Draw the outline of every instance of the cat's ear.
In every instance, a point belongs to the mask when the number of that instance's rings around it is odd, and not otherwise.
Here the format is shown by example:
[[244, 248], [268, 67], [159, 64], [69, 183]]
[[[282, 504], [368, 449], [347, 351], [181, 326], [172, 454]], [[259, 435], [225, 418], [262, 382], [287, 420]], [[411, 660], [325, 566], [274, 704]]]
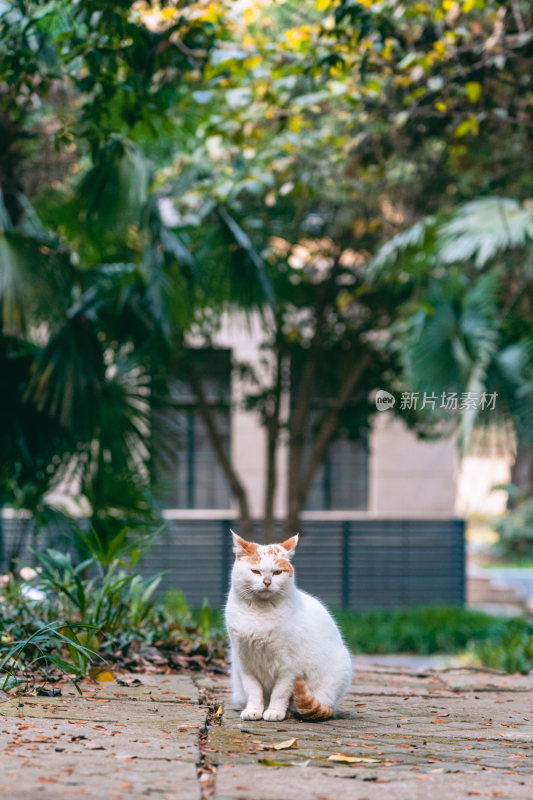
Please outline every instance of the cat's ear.
[[247, 541], [239, 536], [230, 529], [233, 541], [233, 551], [237, 558], [249, 557], [255, 554], [257, 550], [257, 544]]
[[298, 542], [299, 538], [299, 534], [296, 535], [286, 540], [279, 545], [284, 548], [287, 552], [287, 556], [290, 560], [294, 554], [294, 551]]

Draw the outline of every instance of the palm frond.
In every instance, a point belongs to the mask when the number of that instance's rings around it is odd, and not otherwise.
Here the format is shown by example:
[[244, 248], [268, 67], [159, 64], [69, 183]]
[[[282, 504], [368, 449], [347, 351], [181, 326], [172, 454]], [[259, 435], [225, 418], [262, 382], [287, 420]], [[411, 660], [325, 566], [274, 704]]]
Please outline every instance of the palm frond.
[[96, 329], [85, 315], [77, 315], [53, 330], [47, 344], [35, 362], [28, 395], [35, 403], [38, 410], [45, 413], [51, 418], [56, 420], [66, 429], [72, 431], [79, 440], [86, 441], [90, 439], [95, 429], [99, 395], [105, 379], [105, 365], [103, 348]]
[[127, 140], [113, 137], [98, 152], [96, 162], [86, 174], [81, 182], [77, 194], [78, 208], [92, 232], [108, 239], [124, 235], [131, 224], [139, 224], [148, 199], [148, 191], [150, 172], [149, 165], [139, 149], [132, 143]]
[[438, 232], [437, 247], [440, 259], [445, 263], [463, 262], [472, 259], [477, 267], [481, 268], [497, 255], [507, 249], [533, 244], [533, 201], [521, 203], [513, 199], [494, 197], [480, 199], [466, 204], [456, 211], [451, 220], [440, 227]]
[[265, 263], [255, 248], [248, 234], [228, 212], [223, 206], [219, 206], [218, 210], [218, 214], [223, 224], [237, 245], [240, 250], [245, 256], [249, 264], [253, 267], [254, 273], [250, 276], [259, 286], [266, 302], [273, 308], [275, 304], [273, 288], [267, 274]]
[[396, 272], [400, 269], [419, 272], [425, 261], [426, 257], [430, 256], [437, 223], [436, 216], [428, 216], [396, 235], [382, 246], [367, 265], [367, 279], [372, 281], [389, 272]]
[[66, 306], [70, 292], [69, 278], [70, 262], [68, 255], [61, 247], [57, 237], [51, 236], [43, 229], [33, 208], [27, 199], [22, 196], [18, 198], [26, 214], [17, 226], [13, 227], [0, 190], [0, 306], [1, 326], [5, 335], [24, 336], [29, 320], [39, 322], [41, 318], [56, 318]]
[[[408, 383], [416, 391], [434, 393], [438, 396], [451, 391], [459, 393], [468, 392], [478, 395], [488, 390], [488, 376], [498, 352], [500, 341], [497, 324], [497, 297], [499, 289], [499, 278], [495, 271], [479, 277], [473, 285], [467, 286], [461, 271], [451, 270], [444, 278], [431, 284], [424, 307], [412, 317], [404, 337], [403, 356]], [[467, 447], [478, 419], [478, 408], [466, 407], [463, 411], [460, 424], [460, 445], [463, 450]]]

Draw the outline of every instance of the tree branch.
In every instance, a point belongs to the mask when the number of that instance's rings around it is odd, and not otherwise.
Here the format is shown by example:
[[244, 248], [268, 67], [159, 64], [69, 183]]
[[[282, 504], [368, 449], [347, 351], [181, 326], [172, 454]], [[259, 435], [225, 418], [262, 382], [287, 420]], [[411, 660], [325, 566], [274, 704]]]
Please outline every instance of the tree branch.
[[219, 463], [230, 486], [232, 492], [238, 503], [242, 528], [241, 532], [245, 538], [253, 538], [253, 529], [246, 490], [224, 448], [222, 438], [217, 426], [213, 410], [208, 403], [202, 383], [194, 366], [189, 363], [186, 368], [190, 385], [196, 397], [199, 414], [205, 424], [209, 439]]
[[323, 420], [312, 447], [311, 453], [307, 462], [307, 468], [299, 486], [300, 506], [304, 503], [312, 484], [315, 475], [318, 468], [323, 461], [327, 448], [337, 427], [340, 414], [346, 405], [352, 394], [354, 389], [371, 359], [371, 353], [365, 353], [352, 370], [347, 373], [333, 407]]
[[264, 544], [273, 541], [274, 531], [274, 505], [277, 487], [276, 459], [280, 425], [280, 411], [282, 387], [282, 380], [283, 358], [281, 348], [278, 347], [276, 359], [276, 379], [274, 389], [273, 408], [270, 413], [265, 413], [264, 418], [267, 435], [266, 485], [265, 493], [263, 537]]
[[303, 370], [298, 389], [298, 400], [290, 421], [290, 436], [288, 482], [288, 489], [289, 517], [293, 514], [300, 476], [305, 427], [308, 417], [312, 397], [317, 365], [317, 359], [320, 354], [324, 329], [325, 313], [335, 287], [336, 280], [340, 265], [337, 257], [324, 284], [320, 299], [317, 305], [315, 330], [309, 350], [309, 355]]

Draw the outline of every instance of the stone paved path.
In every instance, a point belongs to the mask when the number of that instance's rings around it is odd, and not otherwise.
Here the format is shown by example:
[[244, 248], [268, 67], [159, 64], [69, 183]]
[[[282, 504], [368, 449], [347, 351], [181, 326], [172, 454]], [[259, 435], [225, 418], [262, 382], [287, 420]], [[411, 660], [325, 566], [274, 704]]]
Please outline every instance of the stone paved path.
[[[281, 722], [245, 722], [229, 707], [227, 678], [195, 675], [144, 675], [140, 686], [85, 682], [82, 698], [72, 689], [64, 686], [62, 698], [34, 697], [0, 700], [0, 797], [28, 800], [68, 797], [137, 798], [172, 800], [338, 800], [345, 797], [355, 800], [460, 800], [474, 798], [533, 799], [533, 676], [514, 676], [460, 669], [422, 671], [415, 665], [370, 665], [367, 660], [357, 664], [352, 689], [344, 704], [342, 718], [318, 724], [291, 719]], [[271, 745], [295, 738], [297, 742], [290, 749], [274, 750]]]

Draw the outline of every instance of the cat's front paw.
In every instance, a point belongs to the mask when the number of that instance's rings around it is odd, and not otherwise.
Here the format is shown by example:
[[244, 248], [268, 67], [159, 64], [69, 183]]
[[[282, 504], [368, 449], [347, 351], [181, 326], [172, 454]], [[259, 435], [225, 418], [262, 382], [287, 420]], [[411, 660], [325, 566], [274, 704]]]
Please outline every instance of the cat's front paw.
[[241, 713], [241, 719], [246, 720], [258, 720], [263, 718], [263, 708], [247, 706]]
[[270, 708], [265, 711], [263, 715], [263, 719], [269, 721], [279, 721], [284, 719], [286, 715], [286, 711], [280, 709]]

